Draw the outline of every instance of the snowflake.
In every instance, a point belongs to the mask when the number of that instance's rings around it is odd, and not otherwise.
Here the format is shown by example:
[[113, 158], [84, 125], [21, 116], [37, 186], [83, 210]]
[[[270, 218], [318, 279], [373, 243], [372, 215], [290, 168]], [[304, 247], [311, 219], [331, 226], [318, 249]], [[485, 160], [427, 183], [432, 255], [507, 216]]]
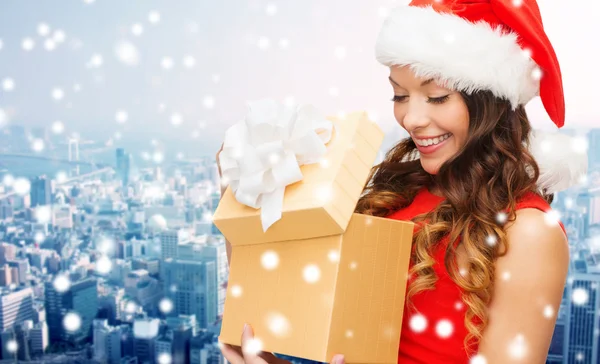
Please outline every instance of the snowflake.
[[274, 334], [279, 337], [283, 337], [288, 336], [291, 330], [291, 326], [290, 322], [283, 314], [276, 312], [272, 312], [267, 315], [266, 321], [268, 329]]
[[501, 224], [504, 224], [507, 220], [507, 214], [503, 212], [499, 212], [496, 216], [496, 221]]
[[58, 88], [54, 88], [51, 92], [51, 95], [54, 100], [58, 101], [63, 99], [64, 97], [64, 92], [62, 89]]
[[46, 39], [44, 42], [44, 46], [46, 50], [51, 51], [52, 51], [56, 48], [56, 44], [54, 40], [52, 39]]
[[308, 283], [316, 283], [320, 278], [321, 273], [319, 267], [314, 264], [308, 264], [303, 270], [303, 274], [304, 280]]
[[171, 364], [172, 362], [172, 358], [171, 354], [164, 352], [158, 356], [157, 361], [160, 364]]
[[22, 48], [26, 51], [31, 51], [35, 47], [35, 43], [34, 40], [28, 37], [26, 38], [24, 38], [22, 42]]
[[573, 290], [572, 296], [572, 300], [575, 305], [583, 305], [587, 303], [589, 298], [589, 295], [587, 290], [583, 288], [577, 288]]
[[143, 25], [139, 23], [136, 23], [131, 26], [131, 31], [134, 36], [141, 36], [143, 33]]
[[345, 58], [347, 53], [346, 50], [346, 48], [342, 46], [337, 46], [334, 51], [335, 57], [341, 60]]
[[6, 350], [11, 353], [16, 353], [18, 349], [18, 344], [16, 340], [12, 339], [11, 339], [7, 341], [6, 346]]
[[128, 119], [128, 115], [127, 111], [123, 110], [118, 110], [115, 115], [115, 118], [118, 123], [125, 123]]
[[261, 257], [261, 263], [264, 269], [271, 270], [276, 269], [279, 263], [279, 257], [277, 253], [271, 250], [267, 250], [269, 251], [264, 252]]
[[483, 355], [479, 354], [478, 354], [471, 358], [469, 364], [487, 364], [487, 361]]
[[148, 16], [148, 21], [153, 24], [156, 24], [160, 22], [161, 18], [161, 16], [159, 12], [154, 10], [155, 11], [151, 11]]
[[283, 38], [279, 40], [279, 45], [280, 49], [285, 50], [289, 49], [290, 45], [290, 43], [289, 39], [285, 38]]
[[268, 49], [270, 46], [270, 42], [269, 38], [265, 37], [266, 36], [261, 36], [258, 41], [257, 46], [258, 44], [259, 49], [264, 50]]
[[546, 305], [543, 312], [545, 318], [551, 319], [553, 316], [554, 318], [554, 308], [550, 305]]
[[246, 354], [252, 355], [256, 355], [260, 353], [262, 351], [263, 345], [261, 340], [257, 338], [253, 338], [249, 340], [248, 340], [242, 348], [242, 351]]
[[13, 79], [9, 78], [5, 78], [2, 83], [2, 88], [3, 86], [4, 91], [8, 92], [13, 91], [15, 87], [15, 83]]
[[54, 289], [59, 293], [63, 293], [69, 290], [71, 283], [69, 276], [66, 274], [60, 274], [55, 277], [55, 278], [53, 282]]
[[64, 124], [60, 121], [54, 121], [51, 127], [52, 131], [56, 134], [61, 134], [64, 130], [65, 129]]
[[424, 331], [426, 329], [427, 325], [427, 320], [425, 316], [421, 314], [416, 314], [411, 317], [411, 318], [409, 322], [409, 325], [411, 329], [415, 332], [420, 333]]
[[527, 352], [527, 347], [524, 336], [522, 334], [518, 334], [511, 342], [508, 348], [510, 357], [516, 359], [522, 359], [526, 356]]
[[119, 41], [115, 46], [114, 51], [116, 56], [119, 61], [126, 65], [130, 66], [134, 66], [139, 64], [140, 58], [139, 52], [135, 46], [135, 45], [130, 42], [126, 41]]
[[453, 332], [453, 326], [452, 322], [446, 319], [442, 319], [437, 323], [436, 328], [436, 334], [442, 338], [446, 338], [450, 337]]
[[77, 313], [71, 312], [65, 315], [63, 319], [63, 327], [68, 331], [74, 332], [80, 329], [82, 322], [81, 317]]
[[267, 14], [267, 15], [272, 16], [276, 15], [277, 11], [277, 7], [275, 4], [271, 3], [266, 6], [265, 10]]
[[195, 66], [196, 62], [195, 58], [193, 56], [189, 55], [187, 56], [185, 56], [183, 60], [183, 63], [186, 68], [192, 68]]
[[231, 295], [234, 297], [240, 297], [242, 294], [242, 290], [241, 286], [237, 285], [232, 285], [231, 288]]
[[210, 109], [214, 108], [215, 102], [215, 98], [212, 96], [206, 96], [203, 101], [203, 104], [205, 108]]

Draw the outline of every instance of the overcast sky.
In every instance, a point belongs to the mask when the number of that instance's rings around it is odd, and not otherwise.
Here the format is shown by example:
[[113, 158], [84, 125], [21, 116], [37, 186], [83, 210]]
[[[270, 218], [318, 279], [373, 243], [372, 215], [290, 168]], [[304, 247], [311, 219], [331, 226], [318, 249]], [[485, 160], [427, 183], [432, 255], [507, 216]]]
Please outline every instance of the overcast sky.
[[[1, 0], [0, 5], [0, 117], [5, 124], [50, 125], [60, 120], [66, 132], [94, 133], [102, 138], [134, 136], [141, 138], [176, 138], [187, 141], [194, 140], [210, 150], [221, 141], [226, 127], [242, 118], [246, 109], [245, 101], [266, 97], [314, 104], [328, 114], [367, 109], [386, 131], [397, 132], [392, 113], [391, 88], [387, 80], [388, 70], [375, 61], [373, 48], [376, 36], [387, 9], [407, 1], [363, 0], [298, 0], [274, 1], [252, 0], [94, 0]], [[567, 108], [566, 127], [600, 127], [599, 91], [600, 25], [596, 18], [600, 12], [600, 2], [592, 0], [571, 1], [539, 0], [547, 32], [554, 45], [563, 69]], [[538, 98], [527, 105], [534, 127], [552, 129], [553, 125], [545, 113]]]

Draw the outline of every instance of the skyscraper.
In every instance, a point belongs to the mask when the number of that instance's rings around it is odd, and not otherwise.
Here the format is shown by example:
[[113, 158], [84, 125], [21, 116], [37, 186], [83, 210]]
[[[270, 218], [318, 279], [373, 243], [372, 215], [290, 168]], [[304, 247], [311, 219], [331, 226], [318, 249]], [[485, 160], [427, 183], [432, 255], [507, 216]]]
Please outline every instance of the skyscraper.
[[572, 283], [567, 282], [567, 315], [565, 325], [565, 334], [563, 363], [571, 364], [588, 363], [598, 363], [600, 359], [599, 352], [599, 342], [600, 326], [596, 314], [600, 307], [600, 275], [576, 273], [569, 277]]
[[169, 258], [163, 262], [164, 268], [162, 271], [165, 290], [165, 295], [171, 298], [174, 304], [173, 314], [178, 315], [196, 315], [197, 320], [201, 328], [206, 328], [213, 324], [217, 319], [218, 309], [216, 265], [214, 261], [207, 262], [182, 260]]
[[122, 187], [126, 187], [130, 181], [131, 171], [132, 157], [130, 153], [126, 153], [123, 148], [117, 148], [116, 153], [116, 171], [122, 183]]
[[[72, 282], [70, 288], [65, 292], [58, 292], [51, 281], [45, 282], [45, 306], [51, 341], [65, 341], [73, 343], [77, 343], [87, 338], [91, 331], [92, 323], [97, 313], [99, 307], [97, 282], [95, 278], [89, 278], [78, 281]], [[64, 322], [66, 314], [76, 315], [80, 320], [80, 324], [78, 330], [68, 330], [65, 326]]]
[[30, 190], [31, 203], [31, 207], [42, 206], [51, 204], [51, 193], [52, 195], [51, 186], [51, 180], [44, 175], [36, 177], [32, 180]]
[[25, 288], [18, 290], [11, 290], [5, 289], [0, 292], [0, 332], [9, 329], [13, 328], [15, 324], [20, 324], [26, 320], [34, 320], [33, 299], [33, 292], [31, 288]]

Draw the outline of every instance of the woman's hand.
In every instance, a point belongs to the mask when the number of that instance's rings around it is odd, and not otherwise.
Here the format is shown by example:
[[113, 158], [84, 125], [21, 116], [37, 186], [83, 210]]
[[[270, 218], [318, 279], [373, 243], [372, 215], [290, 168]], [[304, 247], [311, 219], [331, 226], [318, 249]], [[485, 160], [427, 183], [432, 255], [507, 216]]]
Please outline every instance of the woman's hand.
[[[250, 325], [246, 325], [244, 328], [241, 339], [241, 347], [225, 344], [221, 345], [221, 350], [227, 361], [232, 364], [290, 364], [290, 362], [281, 358], [277, 358], [274, 354], [262, 352], [256, 353], [245, 351], [241, 348], [247, 348], [249, 341], [254, 337], [253, 331]], [[345, 362], [343, 356], [338, 354], [333, 357], [331, 364], [344, 364]]]
[[224, 188], [222, 181], [221, 183], [222, 176], [222, 174], [219, 157], [220, 154], [223, 150], [223, 145], [225, 144], [222, 144], [216, 155], [216, 161], [218, 169], [220, 185], [221, 185], [221, 199], [226, 189], [226, 185]]

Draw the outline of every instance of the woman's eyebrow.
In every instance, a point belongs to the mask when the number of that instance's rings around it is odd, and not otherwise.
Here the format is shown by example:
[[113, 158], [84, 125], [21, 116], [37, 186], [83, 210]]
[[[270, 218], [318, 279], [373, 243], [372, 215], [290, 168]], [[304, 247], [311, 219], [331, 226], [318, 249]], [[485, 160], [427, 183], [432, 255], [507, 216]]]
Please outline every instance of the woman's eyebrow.
[[[426, 80], [422, 82], [420, 86], [422, 87], [425, 86], [430, 83], [435, 79], [432, 78], [427, 80]], [[401, 86], [389, 76], [388, 79], [394, 84], [399, 87], [403, 87]]]

